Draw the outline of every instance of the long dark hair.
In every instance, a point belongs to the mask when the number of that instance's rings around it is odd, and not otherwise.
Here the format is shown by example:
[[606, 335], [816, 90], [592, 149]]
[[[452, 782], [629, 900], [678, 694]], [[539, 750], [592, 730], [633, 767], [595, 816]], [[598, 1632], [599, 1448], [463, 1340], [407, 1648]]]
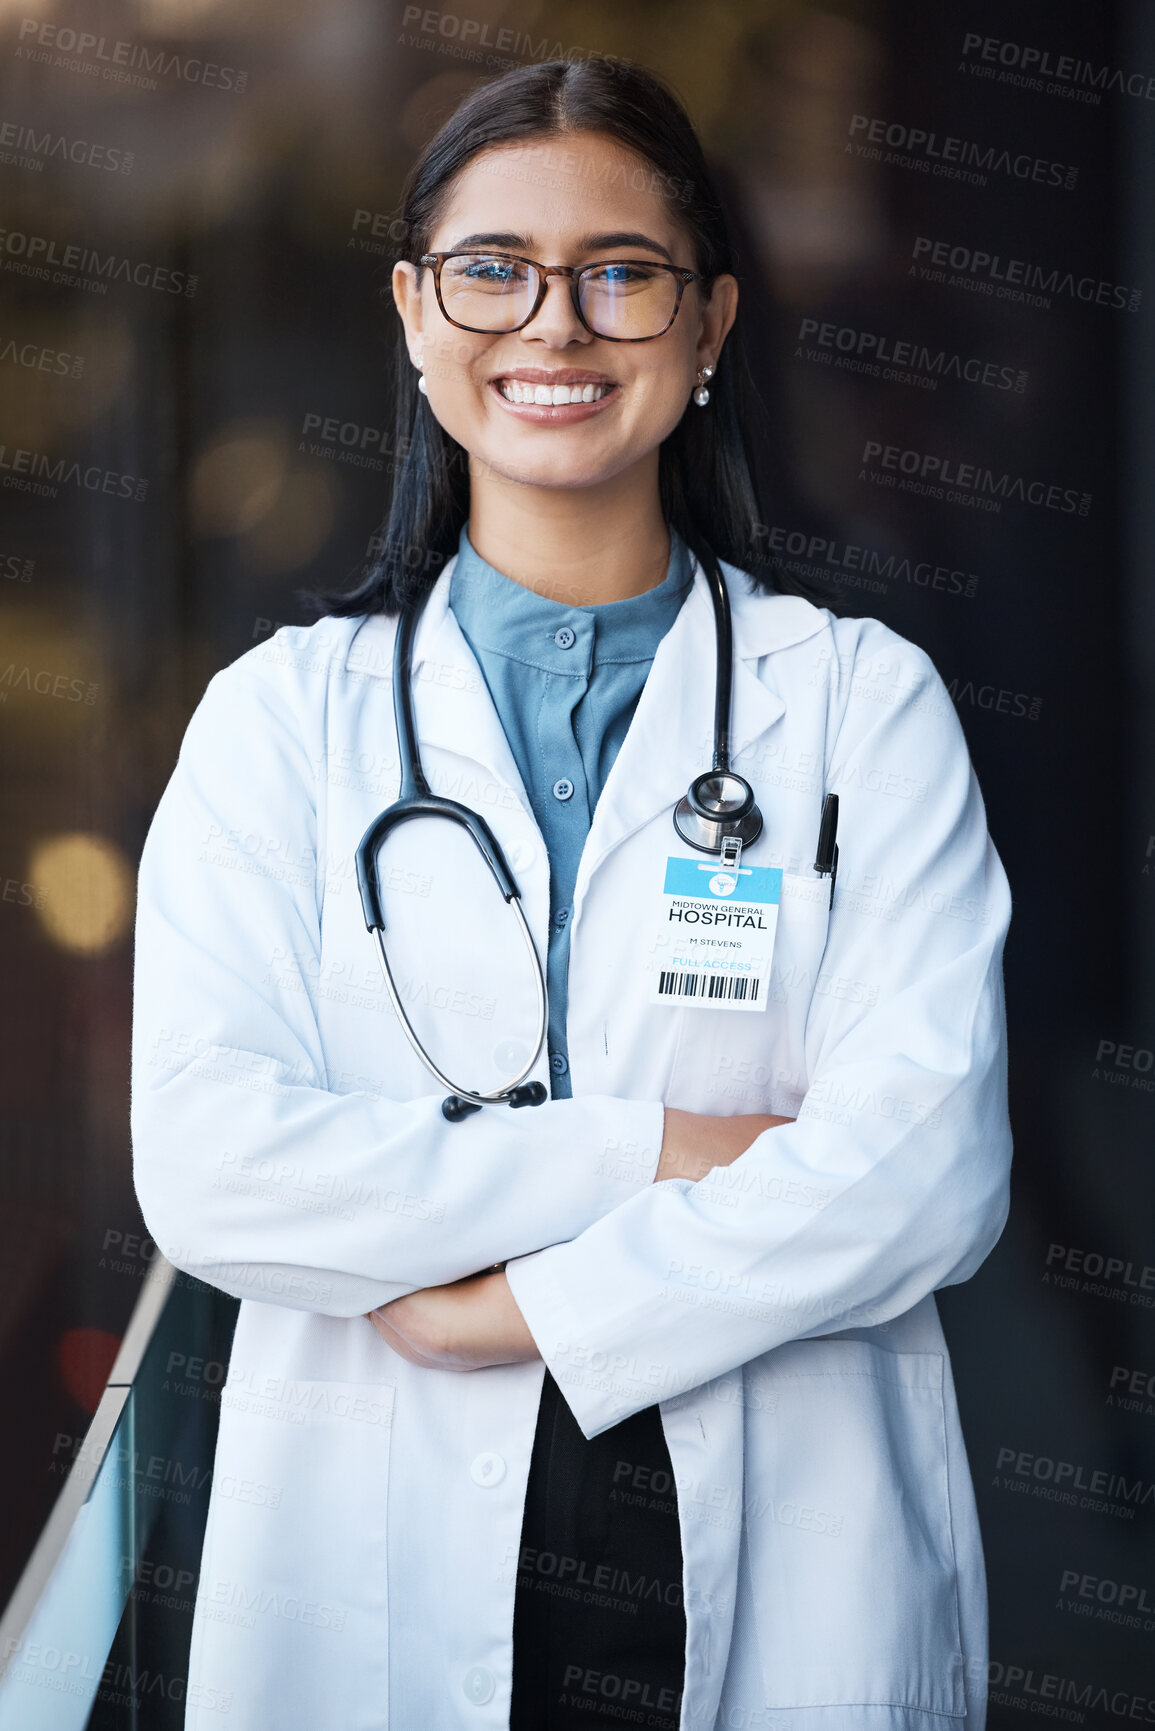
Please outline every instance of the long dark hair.
[[[636, 64], [560, 61], [523, 66], [473, 90], [425, 148], [407, 176], [401, 202], [401, 256], [414, 262], [425, 252], [454, 179], [475, 155], [489, 147], [519, 139], [585, 131], [604, 133], [653, 166], [688, 235], [707, 297], [716, 276], [735, 272], [736, 253], [694, 128], [677, 97], [651, 72]], [[419, 391], [399, 319], [391, 365], [394, 415], [391, 488], [384, 523], [373, 544], [374, 558], [362, 581], [350, 592], [309, 591], [302, 598], [320, 613], [344, 616], [403, 610], [431, 584], [454, 551], [469, 513], [468, 455], [446, 432]], [[809, 592], [774, 566], [765, 547], [766, 523], [755, 482], [748, 421], [751, 387], [737, 319], [728, 336], [705, 411], [690, 407], [659, 449], [659, 492], [664, 517], [709, 571], [719, 557], [742, 568], [762, 591]]]

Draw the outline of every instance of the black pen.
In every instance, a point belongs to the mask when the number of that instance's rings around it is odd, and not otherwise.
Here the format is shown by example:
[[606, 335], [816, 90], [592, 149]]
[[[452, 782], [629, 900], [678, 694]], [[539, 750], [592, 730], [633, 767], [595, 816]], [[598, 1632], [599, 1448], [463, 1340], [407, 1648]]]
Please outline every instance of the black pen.
[[814, 870], [820, 876], [830, 876], [830, 903], [832, 907], [838, 860], [837, 833], [839, 800], [836, 794], [827, 793], [823, 804]]

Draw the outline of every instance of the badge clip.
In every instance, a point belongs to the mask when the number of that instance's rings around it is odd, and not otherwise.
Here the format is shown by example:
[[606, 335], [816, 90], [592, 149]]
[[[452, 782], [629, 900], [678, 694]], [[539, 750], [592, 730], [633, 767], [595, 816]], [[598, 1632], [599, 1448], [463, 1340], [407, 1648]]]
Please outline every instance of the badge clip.
[[743, 845], [742, 837], [735, 835], [726, 835], [722, 840], [720, 858], [721, 868], [726, 871], [738, 871]]

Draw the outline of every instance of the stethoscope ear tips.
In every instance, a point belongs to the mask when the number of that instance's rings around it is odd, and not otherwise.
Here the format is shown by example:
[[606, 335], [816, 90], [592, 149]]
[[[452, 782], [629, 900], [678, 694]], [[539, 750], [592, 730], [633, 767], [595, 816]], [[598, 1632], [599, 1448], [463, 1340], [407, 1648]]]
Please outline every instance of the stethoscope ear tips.
[[479, 1111], [482, 1105], [481, 1101], [468, 1099], [453, 1093], [442, 1102], [442, 1115], [450, 1122], [457, 1122], [472, 1113]]
[[[541, 1105], [548, 1099], [548, 1090], [539, 1080], [522, 1084], [511, 1091], [504, 1101], [512, 1108]], [[450, 1122], [457, 1122], [470, 1114], [480, 1110], [484, 1102], [452, 1093], [442, 1103], [442, 1115]]]
[[525, 1106], [535, 1106], [544, 1103], [548, 1097], [544, 1084], [539, 1081], [533, 1081], [521, 1085], [511, 1091], [507, 1098], [507, 1104], [512, 1108], [519, 1108]]

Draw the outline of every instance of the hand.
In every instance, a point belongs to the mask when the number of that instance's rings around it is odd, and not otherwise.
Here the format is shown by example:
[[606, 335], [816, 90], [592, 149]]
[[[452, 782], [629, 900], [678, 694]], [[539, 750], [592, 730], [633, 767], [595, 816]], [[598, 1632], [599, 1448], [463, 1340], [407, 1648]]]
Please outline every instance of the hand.
[[770, 1114], [752, 1114], [725, 1116], [694, 1113], [666, 1106], [662, 1146], [654, 1183], [675, 1177], [697, 1182], [716, 1166], [727, 1166], [742, 1155], [765, 1130], [793, 1122], [793, 1118]]
[[383, 1339], [398, 1355], [419, 1366], [452, 1370], [468, 1370], [535, 1359], [541, 1356], [502, 1272], [476, 1274], [450, 1284], [419, 1290], [394, 1300], [367, 1315]]

